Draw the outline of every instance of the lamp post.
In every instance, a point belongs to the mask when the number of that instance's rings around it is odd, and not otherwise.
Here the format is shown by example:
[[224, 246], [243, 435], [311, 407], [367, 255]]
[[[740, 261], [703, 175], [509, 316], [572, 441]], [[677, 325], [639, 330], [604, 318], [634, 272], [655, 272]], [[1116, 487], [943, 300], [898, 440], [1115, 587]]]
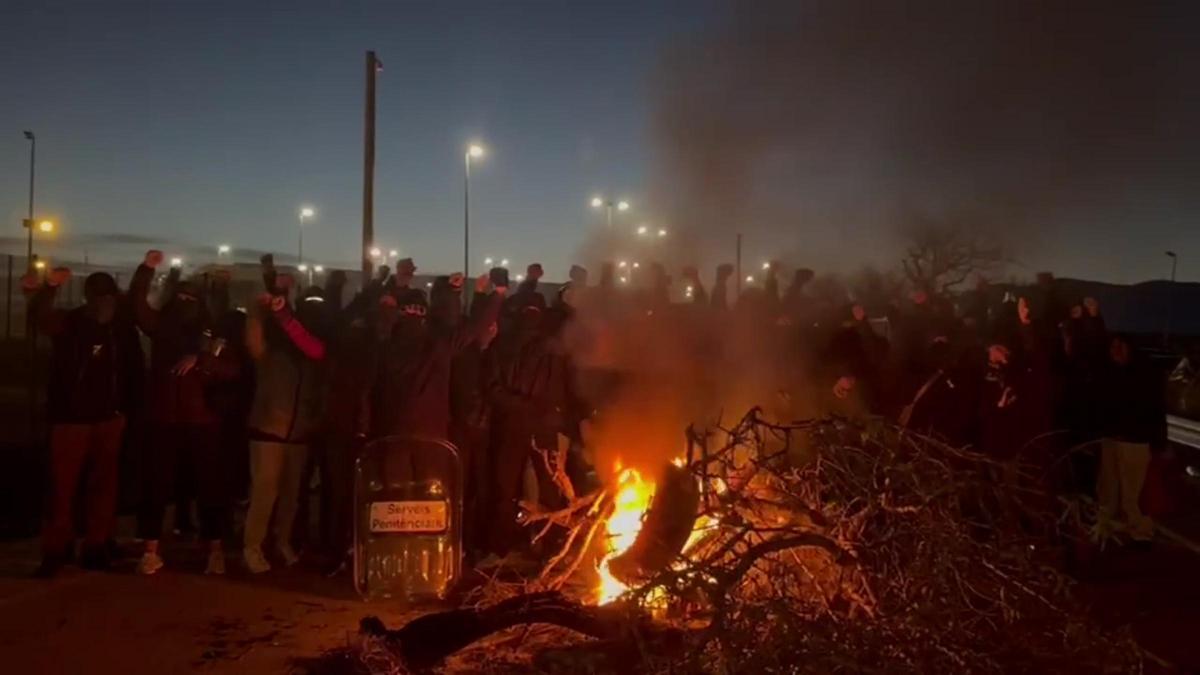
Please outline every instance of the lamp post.
[[606, 222], [608, 227], [611, 228], [612, 224], [613, 209], [615, 208], [622, 213], [630, 209], [630, 205], [628, 201], [622, 200], [615, 202], [600, 196], [594, 196], [591, 201], [592, 208], [604, 208], [606, 213]]
[[23, 134], [30, 142], [29, 183], [28, 210], [27, 218], [24, 223], [27, 230], [27, 269], [33, 269], [33, 234], [35, 175], [36, 151], [36, 137], [33, 131], [27, 130]]
[[[471, 144], [464, 154], [464, 262], [463, 273], [468, 274], [470, 269], [469, 258], [470, 214], [470, 174], [472, 159], [482, 158], [484, 154], [484, 148], [478, 144]], [[464, 292], [463, 296], [465, 302], [468, 295]]]
[[223, 257], [231, 258], [231, 246], [227, 244], [222, 244], [217, 246], [217, 253], [218, 265]]
[[298, 249], [298, 264], [304, 264], [303, 247], [303, 237], [305, 220], [310, 219], [315, 215], [315, 211], [312, 207], [304, 206], [299, 211], [299, 226]]
[[1176, 281], [1177, 262], [1178, 260], [1177, 254], [1173, 251], [1166, 251], [1165, 255], [1171, 259], [1171, 266], [1170, 285], [1168, 289], [1166, 320], [1164, 331], [1163, 340], [1164, 347], [1169, 346], [1173, 308], [1173, 298]]

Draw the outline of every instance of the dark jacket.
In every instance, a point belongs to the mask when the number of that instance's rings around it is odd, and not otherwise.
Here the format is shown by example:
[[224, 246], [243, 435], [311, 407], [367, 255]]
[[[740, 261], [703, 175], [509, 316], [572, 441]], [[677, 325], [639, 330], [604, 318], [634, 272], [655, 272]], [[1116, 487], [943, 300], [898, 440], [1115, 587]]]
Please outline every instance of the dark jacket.
[[141, 390], [144, 366], [141, 346], [128, 307], [119, 307], [114, 321], [102, 325], [90, 317], [85, 306], [66, 311], [52, 308], [55, 287], [45, 286], [30, 299], [30, 310], [37, 319], [39, 329], [52, 340], [52, 362], [47, 388], [48, 417], [51, 423], [86, 424], [103, 421], [135, 409], [142, 399]]
[[1148, 443], [1155, 447], [1162, 447], [1166, 436], [1165, 379], [1147, 361], [1134, 356], [1127, 365], [1111, 364], [1105, 374], [1103, 382], [1104, 418], [1102, 422], [1105, 435], [1122, 441], [1138, 443]]
[[427, 330], [415, 342], [397, 337], [384, 341], [379, 347], [379, 355], [372, 395], [370, 427], [372, 436], [377, 437], [402, 434], [444, 439], [448, 438], [451, 418], [451, 375], [453, 359], [476, 342], [486, 327], [497, 318], [500, 308], [500, 296], [492, 296], [478, 315], [450, 330]]
[[[151, 422], [157, 424], [207, 425], [219, 423], [219, 413], [210, 402], [208, 388], [216, 383], [231, 380], [238, 375], [238, 367], [232, 350], [217, 349], [216, 340], [228, 341], [229, 337], [217, 335], [207, 320], [207, 312], [196, 298], [196, 320], [185, 322], [176, 314], [176, 302], [169, 300], [160, 311], [150, 305], [147, 297], [155, 269], [141, 264], [134, 275], [130, 290], [132, 304], [138, 327], [151, 339], [151, 354], [147, 388], [148, 415]], [[197, 357], [197, 366], [183, 376], [171, 371], [181, 359], [191, 354]]]
[[246, 320], [246, 349], [255, 363], [255, 391], [247, 424], [252, 438], [299, 443], [307, 441], [317, 426], [321, 415], [321, 385], [318, 365], [325, 357], [325, 344], [305, 328], [287, 309], [277, 312], [256, 308]]

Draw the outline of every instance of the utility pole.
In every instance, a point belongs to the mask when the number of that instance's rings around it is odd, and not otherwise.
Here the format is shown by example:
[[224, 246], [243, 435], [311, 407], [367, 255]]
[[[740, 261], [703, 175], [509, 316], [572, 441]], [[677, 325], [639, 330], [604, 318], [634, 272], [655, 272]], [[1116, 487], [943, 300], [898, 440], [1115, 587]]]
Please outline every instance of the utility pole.
[[366, 51], [366, 88], [365, 99], [363, 212], [361, 257], [362, 265], [362, 285], [364, 289], [369, 282], [373, 268], [373, 262], [370, 255], [370, 251], [374, 245], [373, 212], [373, 193], [375, 153], [376, 74], [382, 67], [374, 51]]
[[743, 279], [742, 276], [742, 241], [743, 237], [741, 233], [736, 234], [736, 260], [735, 273], [736, 281], [735, 286], [737, 298], [741, 297]]
[[1173, 296], [1176, 283], [1177, 257], [1176, 253], [1172, 251], [1166, 251], [1165, 255], [1171, 259], [1171, 268], [1170, 283], [1168, 290], [1166, 320], [1163, 338], [1163, 343], [1164, 347], [1169, 347], [1171, 328], [1173, 309]]
[[33, 270], [34, 266], [33, 257], [34, 200], [35, 181], [36, 137], [32, 131], [25, 130], [24, 135], [30, 142], [29, 186], [28, 207], [28, 213], [25, 224], [27, 231], [27, 270]]

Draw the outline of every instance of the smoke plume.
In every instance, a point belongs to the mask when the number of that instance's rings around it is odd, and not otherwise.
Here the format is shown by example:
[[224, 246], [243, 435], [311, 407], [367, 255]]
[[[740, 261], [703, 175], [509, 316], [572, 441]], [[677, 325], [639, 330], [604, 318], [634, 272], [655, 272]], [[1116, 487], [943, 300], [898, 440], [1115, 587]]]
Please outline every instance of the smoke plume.
[[1114, 207], [1185, 194], [1196, 177], [1196, 78], [1200, 53], [1190, 35], [1196, 13], [1190, 4], [1038, 1], [956, 2], [954, 1], [740, 3], [727, 24], [669, 50], [650, 90], [659, 92], [653, 124], [658, 153], [652, 200], [685, 242], [673, 248], [708, 263], [732, 259], [734, 232], [745, 232], [749, 255], [785, 250], [796, 264], [843, 271], [867, 262], [893, 267], [899, 257], [894, 236], [905, 214], [971, 214], [1021, 235], [1082, 222], [1105, 227]]

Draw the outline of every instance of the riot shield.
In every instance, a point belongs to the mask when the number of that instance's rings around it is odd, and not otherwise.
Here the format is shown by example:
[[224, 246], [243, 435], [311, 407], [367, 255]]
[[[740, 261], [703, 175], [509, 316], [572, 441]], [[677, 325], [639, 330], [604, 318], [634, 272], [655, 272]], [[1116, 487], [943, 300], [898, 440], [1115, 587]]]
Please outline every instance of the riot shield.
[[462, 551], [463, 486], [462, 465], [457, 449], [445, 440], [404, 436], [392, 436], [373, 441], [366, 446], [356, 462], [354, 488], [354, 577], [356, 590], [365, 599], [396, 599], [402, 602], [415, 602], [443, 598], [461, 575]]

